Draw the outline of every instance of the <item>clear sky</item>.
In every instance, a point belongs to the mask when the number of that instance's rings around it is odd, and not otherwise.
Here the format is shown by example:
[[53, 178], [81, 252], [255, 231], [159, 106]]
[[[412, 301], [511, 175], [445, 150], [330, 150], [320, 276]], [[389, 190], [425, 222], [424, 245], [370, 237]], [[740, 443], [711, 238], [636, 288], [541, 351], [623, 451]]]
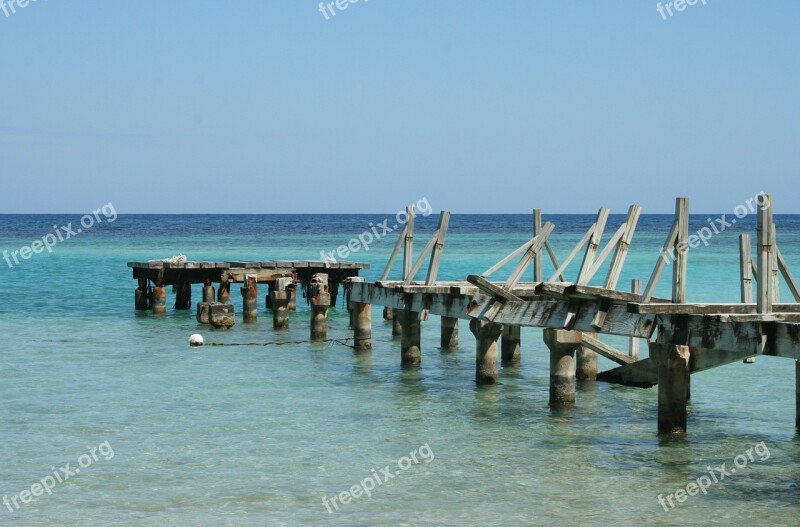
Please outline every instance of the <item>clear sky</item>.
[[522, 213], [539, 206], [547, 213], [593, 213], [602, 205], [622, 214], [630, 203], [640, 203], [646, 213], [672, 212], [675, 196], [690, 196], [693, 213], [728, 212], [761, 189], [775, 194], [777, 213], [800, 213], [800, 29], [800, 1], [708, 0], [662, 17], [654, 0], [565, 1], [361, 0], [327, 20], [314, 0], [210, 1], [37, 0], [7, 16], [0, 9], [0, 165], [2, 213], [85, 212], [112, 201], [119, 213], [389, 213], [425, 196], [434, 208], [460, 213]]

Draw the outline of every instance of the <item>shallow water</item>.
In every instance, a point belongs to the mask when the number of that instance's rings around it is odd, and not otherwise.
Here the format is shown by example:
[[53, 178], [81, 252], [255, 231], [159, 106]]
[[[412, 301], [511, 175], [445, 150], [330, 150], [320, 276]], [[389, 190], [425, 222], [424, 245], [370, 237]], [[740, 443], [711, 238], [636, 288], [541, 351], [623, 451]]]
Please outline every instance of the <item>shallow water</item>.
[[[3, 346], [0, 390], [4, 419], [0, 437], [0, 495], [14, 496], [106, 440], [113, 449], [113, 459], [101, 457], [76, 475], [12, 513], [0, 507], [3, 525], [548, 525], [558, 523], [593, 525], [797, 525], [800, 499], [800, 443], [795, 433], [794, 363], [765, 356], [752, 365], [733, 364], [693, 376], [688, 438], [673, 443], [656, 437], [656, 391], [599, 384], [580, 384], [576, 409], [552, 412], [548, 407], [548, 356], [539, 330], [524, 328], [522, 365], [502, 369], [500, 386], [477, 388], [474, 384], [474, 344], [465, 322], [461, 321], [461, 347], [453, 353], [439, 352], [437, 316], [424, 325], [422, 369], [404, 372], [399, 366], [399, 345], [375, 306], [372, 354], [356, 355], [346, 346], [325, 344], [261, 345], [307, 340], [309, 312], [302, 300], [286, 331], [272, 331], [270, 315], [263, 310], [258, 321], [218, 332], [196, 324], [192, 311], [156, 316], [133, 313], [134, 282], [125, 262], [185, 253], [192, 259], [317, 259], [388, 216], [121, 216], [57, 245], [52, 254], [38, 254], [11, 269], [0, 262], [6, 294], [0, 312]], [[530, 217], [454, 215], [439, 279], [451, 279], [482, 272], [528, 238]], [[738, 301], [738, 234], [755, 229], [751, 218], [690, 253], [690, 301]], [[643, 216], [621, 284], [648, 277], [673, 218], [668, 216]], [[729, 477], [666, 512], [656, 498], [671, 494], [724, 462], [730, 470], [736, 457], [762, 441], [769, 451]], [[427, 444], [434, 458], [416, 464], [330, 515], [322, 500], [338, 494]], [[78, 217], [52, 216], [0, 216], [2, 249], [15, 250]], [[592, 222], [591, 216], [549, 216], [556, 225], [553, 244], [562, 258]], [[781, 251], [800, 274], [800, 216], [777, 216]], [[364, 276], [378, 278], [396, 239], [393, 234], [350, 257], [374, 265]], [[350, 337], [341, 296], [328, 324], [330, 338]], [[417, 252], [435, 227], [434, 216], [418, 219]], [[188, 335], [201, 331], [209, 343], [249, 345], [188, 348]], [[692, 217], [692, 231], [703, 226], [707, 216]], [[657, 292], [668, 296], [668, 275]], [[606, 338], [623, 349], [628, 339]], [[613, 215], [607, 233], [624, 219]], [[601, 357], [601, 370], [612, 366]]]

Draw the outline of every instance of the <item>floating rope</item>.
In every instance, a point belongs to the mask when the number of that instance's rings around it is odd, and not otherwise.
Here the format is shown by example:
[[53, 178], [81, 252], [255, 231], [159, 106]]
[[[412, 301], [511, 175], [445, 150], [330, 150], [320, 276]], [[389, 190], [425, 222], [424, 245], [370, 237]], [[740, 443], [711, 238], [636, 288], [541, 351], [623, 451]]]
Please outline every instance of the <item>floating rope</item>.
[[329, 347], [336, 343], [351, 348], [354, 346], [346, 341], [355, 340], [354, 338], [346, 338], [344, 339], [330, 339], [319, 341], [306, 340], [304, 341], [289, 341], [260, 343], [207, 343], [203, 346], [258, 346], [262, 347], [275, 346], [291, 345], [313, 343], [327, 343]]

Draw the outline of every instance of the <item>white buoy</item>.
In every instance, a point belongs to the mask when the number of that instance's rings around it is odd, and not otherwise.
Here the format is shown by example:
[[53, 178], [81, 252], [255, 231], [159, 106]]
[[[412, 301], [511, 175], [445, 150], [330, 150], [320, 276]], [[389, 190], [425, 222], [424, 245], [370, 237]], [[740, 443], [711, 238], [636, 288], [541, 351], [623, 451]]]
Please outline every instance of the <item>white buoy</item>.
[[189, 341], [189, 345], [194, 347], [195, 346], [203, 346], [204, 344], [204, 340], [201, 334], [194, 334], [190, 336]]

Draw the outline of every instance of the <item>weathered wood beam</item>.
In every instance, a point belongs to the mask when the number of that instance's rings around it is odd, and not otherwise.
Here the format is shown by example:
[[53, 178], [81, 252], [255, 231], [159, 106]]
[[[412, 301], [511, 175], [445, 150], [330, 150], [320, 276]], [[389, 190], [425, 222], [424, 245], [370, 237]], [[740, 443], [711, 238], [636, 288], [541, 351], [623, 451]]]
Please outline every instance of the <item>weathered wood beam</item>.
[[687, 285], [689, 236], [688, 232], [689, 224], [689, 198], [677, 198], [675, 211], [678, 228], [675, 249], [675, 260], [673, 263], [673, 276], [672, 299], [673, 303], [685, 303]]
[[772, 195], [762, 195], [762, 199], [759, 205], [757, 223], [757, 242], [758, 246], [757, 263], [758, 267], [757, 296], [758, 313], [772, 313], [774, 289], [771, 282], [772, 278], [773, 253], [775, 249], [775, 231], [773, 223], [772, 200]]
[[555, 282], [559, 277], [563, 277], [563, 273], [572, 261], [592, 236], [596, 228], [596, 224], [593, 224], [587, 231], [579, 242], [574, 247], [567, 257], [547, 281], [548, 282]]
[[617, 350], [611, 346], [589, 335], [584, 333], [582, 339], [582, 345], [618, 364], [623, 365], [635, 362], [635, 359]]
[[641, 212], [641, 207], [637, 205], [632, 205], [629, 210], [627, 219], [625, 223], [626, 229], [621, 240], [618, 244], [604, 283], [605, 288], [610, 289], [615, 289], [616, 287], [636, 229]]
[[446, 236], [449, 225], [450, 215], [450, 211], [442, 211], [440, 214], [436, 239], [432, 252], [426, 282], [429, 286], [435, 283], [437, 278]]
[[554, 229], [554, 225], [548, 221], [543, 227], [541, 233], [535, 238], [533, 243], [528, 249], [522, 257], [519, 262], [506, 281], [504, 287], [507, 289], [513, 288], [520, 280], [524, 272], [533, 260], [537, 252], [540, 252], [542, 246]]
[[791, 271], [779, 248], [776, 246], [777, 260], [778, 266], [782, 275], [796, 302], [800, 302], [800, 288]]
[[591, 270], [594, 264], [595, 256], [601, 242], [610, 210], [604, 207], [599, 210], [596, 222], [590, 236], [579, 273], [576, 282], [580, 284], [587, 284], [591, 276]]
[[[543, 279], [543, 260], [541, 248], [535, 254], [533, 265], [533, 282], [541, 282]], [[541, 209], [533, 209], [533, 238], [535, 238], [541, 233], [542, 227], [542, 213]]]
[[467, 279], [469, 282], [477, 287], [482, 291], [492, 296], [497, 297], [505, 301], [511, 300], [512, 301], [523, 301], [519, 298], [508, 291], [508, 290], [489, 281], [484, 277], [476, 275], [469, 275]]
[[753, 296], [752, 281], [753, 277], [752, 268], [753, 264], [751, 250], [751, 238], [750, 234], [741, 234], [739, 238], [740, 244], [740, 266], [741, 288], [741, 302], [747, 304], [753, 303]]
[[641, 302], [645, 303], [649, 302], [653, 296], [663, 271], [673, 252], [675, 245], [679, 226], [677, 220], [673, 224], [660, 253], [659, 258], [648, 282]]
[[[661, 304], [649, 303], [651, 304], [629, 303], [628, 308], [629, 312], [634, 313], [639, 313], [705, 315], [737, 314], [742, 315], [753, 314], [757, 314], [757, 308], [756, 304], [706, 303], [670, 304], [665, 303]], [[800, 304], [791, 303], [793, 304], [775, 304], [772, 310], [776, 313], [800, 313]]]
[[[638, 360], [639, 356], [640, 344], [640, 339], [632, 337], [629, 340], [629, 354], [633, 359]], [[631, 285], [632, 293], [635, 295], [641, 295], [641, 281], [638, 279], [633, 279]]]
[[400, 247], [403, 246], [406, 240], [406, 236], [408, 231], [408, 224], [406, 224], [403, 229], [396, 243], [390, 256], [384, 271], [379, 280], [383, 281], [388, 279], [395, 260], [399, 252]]

